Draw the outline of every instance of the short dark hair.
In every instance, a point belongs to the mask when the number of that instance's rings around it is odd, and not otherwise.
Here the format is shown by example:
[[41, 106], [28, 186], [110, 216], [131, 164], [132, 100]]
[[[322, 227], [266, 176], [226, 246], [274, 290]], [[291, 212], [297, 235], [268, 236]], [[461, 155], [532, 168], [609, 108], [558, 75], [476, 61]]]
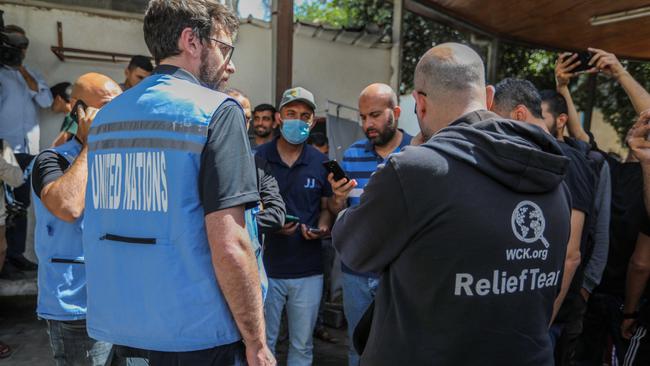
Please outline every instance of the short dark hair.
[[329, 144], [327, 136], [324, 133], [320, 132], [314, 132], [312, 133], [311, 133], [308, 139], [308, 144], [313, 145], [320, 147], [324, 146]]
[[56, 98], [56, 96], [60, 96], [61, 98], [67, 102], [70, 102], [71, 93], [72, 87], [71, 83], [67, 82], [61, 82], [51, 87], [50, 90], [53, 97], [54, 98]]
[[165, 58], [182, 53], [178, 48], [178, 40], [184, 28], [191, 28], [202, 41], [207, 41], [212, 34], [215, 24], [218, 32], [222, 31], [233, 37], [239, 28], [239, 20], [235, 14], [225, 6], [214, 0], [194, 0], [190, 1], [180, 0], [150, 0], [144, 18], [143, 28], [145, 41], [150, 52], [153, 56], [157, 63]]
[[270, 111], [274, 116], [277, 111], [276, 109], [273, 105], [265, 103], [264, 103], [256, 106], [252, 111], [253, 115], [253, 117], [256, 112]]
[[153, 70], [153, 66], [149, 57], [141, 55], [136, 55], [131, 58], [131, 59], [127, 67], [130, 71], [136, 68], [140, 68], [148, 72], [152, 72]]
[[556, 91], [548, 89], [540, 92], [541, 100], [548, 104], [548, 111], [552, 114], [554, 119], [557, 118], [561, 114], [568, 114], [568, 109], [566, 101], [564, 97]]
[[23, 35], [24, 37], [26, 34], [26, 33], [24, 29], [16, 25], [6, 25], [4, 31], [7, 33], [19, 33]]
[[495, 86], [494, 105], [495, 109], [505, 112], [511, 112], [516, 106], [521, 105], [525, 106], [535, 118], [543, 118], [541, 108], [541, 97], [537, 89], [530, 81], [521, 79], [507, 78], [501, 81]]

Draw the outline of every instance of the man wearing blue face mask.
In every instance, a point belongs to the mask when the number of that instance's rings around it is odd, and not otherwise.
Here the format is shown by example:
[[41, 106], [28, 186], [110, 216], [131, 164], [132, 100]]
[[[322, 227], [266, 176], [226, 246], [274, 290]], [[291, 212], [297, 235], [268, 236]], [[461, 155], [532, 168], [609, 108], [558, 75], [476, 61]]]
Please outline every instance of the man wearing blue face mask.
[[264, 263], [269, 279], [269, 286], [265, 306], [265, 316], [267, 324], [267, 340], [270, 350], [275, 351], [282, 310], [286, 304], [290, 342], [287, 362], [289, 366], [312, 365], [312, 335], [316, 320], [322, 291], [323, 281], [321, 238], [329, 233], [333, 217], [329, 212], [327, 202], [333, 192], [327, 180], [327, 172], [321, 164], [328, 158], [306, 142], [314, 122], [314, 111], [316, 107], [312, 93], [300, 87], [285, 91], [275, 117], [280, 126], [281, 135], [272, 141], [257, 148], [257, 155], [268, 161], [272, 174], [276, 179], [287, 208], [287, 219], [282, 229], [278, 233], [269, 234], [265, 241]]

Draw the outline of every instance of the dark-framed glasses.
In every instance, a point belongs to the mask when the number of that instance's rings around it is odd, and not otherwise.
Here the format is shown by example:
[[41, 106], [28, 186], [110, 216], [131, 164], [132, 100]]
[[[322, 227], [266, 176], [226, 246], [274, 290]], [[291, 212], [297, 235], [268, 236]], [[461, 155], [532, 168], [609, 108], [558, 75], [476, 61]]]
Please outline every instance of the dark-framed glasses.
[[234, 53], [235, 47], [232, 45], [220, 40], [213, 38], [208, 38], [208, 39], [217, 43], [225, 62], [228, 63], [230, 62]]

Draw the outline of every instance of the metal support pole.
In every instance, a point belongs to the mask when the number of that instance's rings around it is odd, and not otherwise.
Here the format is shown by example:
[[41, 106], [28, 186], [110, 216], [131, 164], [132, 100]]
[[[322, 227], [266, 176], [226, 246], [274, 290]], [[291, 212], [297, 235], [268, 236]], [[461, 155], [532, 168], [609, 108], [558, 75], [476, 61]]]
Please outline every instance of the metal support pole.
[[488, 83], [495, 84], [497, 81], [497, 73], [499, 68], [500, 56], [500, 41], [496, 38], [492, 38], [488, 46], [487, 74], [487, 79]]

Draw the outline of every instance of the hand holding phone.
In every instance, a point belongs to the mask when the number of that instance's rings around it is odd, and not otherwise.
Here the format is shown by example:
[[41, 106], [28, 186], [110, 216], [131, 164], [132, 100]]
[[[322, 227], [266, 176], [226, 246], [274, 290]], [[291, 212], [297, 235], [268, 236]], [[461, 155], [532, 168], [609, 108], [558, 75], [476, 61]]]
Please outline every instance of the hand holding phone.
[[323, 161], [323, 165], [328, 172], [333, 174], [333, 176], [334, 180], [338, 182], [342, 179], [349, 181], [349, 179], [346, 175], [345, 173], [336, 160], [332, 160], [324, 162]]

